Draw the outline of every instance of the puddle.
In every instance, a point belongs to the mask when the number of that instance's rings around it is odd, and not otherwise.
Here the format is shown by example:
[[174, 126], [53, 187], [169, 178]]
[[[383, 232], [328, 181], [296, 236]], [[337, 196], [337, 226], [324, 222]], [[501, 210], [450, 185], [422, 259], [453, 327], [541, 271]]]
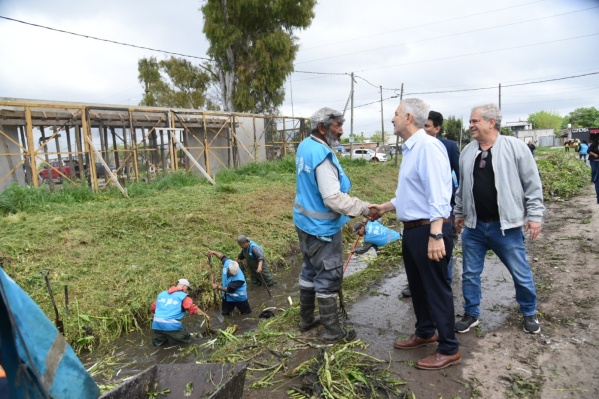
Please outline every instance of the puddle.
[[[348, 304], [349, 324], [354, 326], [360, 338], [370, 345], [370, 353], [381, 358], [388, 358], [392, 342], [399, 336], [408, 336], [414, 332], [415, 319], [410, 298], [401, 298], [400, 291], [408, 285], [402, 264], [396, 272], [372, 286], [368, 293], [356, 299], [354, 303]], [[150, 342], [153, 334], [149, 327], [147, 331], [131, 333], [110, 344], [110, 348], [105, 348], [82, 357], [82, 361], [88, 368], [100, 359], [105, 359], [107, 349], [112, 357], [112, 365], [103, 364], [104, 370], [112, 368], [112, 381], [120, 381], [125, 377], [137, 374], [146, 368], [158, 363], [192, 363], [196, 361], [195, 354], [183, 357], [180, 346], [155, 348]], [[212, 309], [206, 311], [211, 317], [211, 328], [216, 329], [225, 329], [229, 323], [238, 325], [238, 334], [252, 330], [258, 325], [258, 316], [264, 309], [273, 307], [283, 309], [289, 308], [288, 296], [295, 303], [299, 302], [298, 267], [278, 270], [275, 275], [278, 284], [270, 288], [271, 297], [264, 287], [249, 286], [248, 292], [252, 313], [248, 318], [238, 314], [230, 317], [225, 317], [223, 322], [219, 322], [220, 310]], [[512, 279], [509, 272], [494, 254], [487, 258], [484, 272], [482, 276], [483, 292], [481, 307], [482, 327], [487, 333], [499, 327], [505, 322], [512, 310], [517, 307]], [[463, 311], [463, 303], [461, 291], [461, 258], [457, 256], [454, 260], [454, 280], [452, 286], [454, 294], [454, 305], [456, 314], [461, 315]], [[372, 250], [365, 254], [353, 256], [347, 267], [346, 276], [351, 275], [367, 267], [369, 260], [377, 254]], [[187, 316], [184, 320], [187, 329], [194, 334], [200, 333], [206, 328], [202, 325], [203, 317]], [[93, 377], [99, 384], [106, 384], [105, 376], [98, 374]], [[199, 335], [195, 338], [197, 343], [205, 342], [211, 338]]]

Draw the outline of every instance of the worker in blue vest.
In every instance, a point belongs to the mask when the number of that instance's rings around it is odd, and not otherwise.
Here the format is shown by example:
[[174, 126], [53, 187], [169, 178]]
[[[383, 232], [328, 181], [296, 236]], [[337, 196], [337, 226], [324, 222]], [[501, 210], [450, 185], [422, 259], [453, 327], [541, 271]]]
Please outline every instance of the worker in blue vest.
[[231, 315], [231, 312], [236, 308], [244, 315], [251, 314], [251, 308], [248, 300], [247, 285], [243, 271], [240, 268], [238, 262], [234, 261], [221, 253], [213, 250], [208, 250], [207, 256], [214, 255], [221, 260], [223, 265], [222, 274], [222, 284], [212, 283], [212, 289], [222, 291], [222, 308], [221, 313], [226, 316]]
[[352, 252], [359, 255], [367, 252], [370, 248], [374, 248], [377, 252], [379, 247], [382, 247], [390, 243], [401, 239], [401, 234], [398, 232], [383, 225], [377, 221], [369, 221], [363, 222], [359, 221], [354, 223], [353, 228], [353, 232], [354, 234], [364, 238], [364, 244], [360, 247], [356, 248]]
[[269, 287], [276, 284], [274, 280], [261, 246], [244, 235], [240, 235], [237, 239], [237, 243], [242, 249], [235, 261], [245, 260], [250, 272], [252, 284], [259, 286], [263, 284], [263, 281]]
[[188, 312], [190, 315], [201, 314], [209, 321], [210, 317], [195, 305], [192, 300], [188, 295], [188, 290], [190, 290], [190, 282], [183, 278], [178, 280], [177, 284], [162, 292], [158, 295], [157, 299], [151, 306], [151, 311], [154, 315], [152, 326], [155, 335], [152, 341], [153, 346], [160, 346], [168, 342], [178, 344], [186, 344], [192, 341], [191, 335], [183, 325], [182, 320]]

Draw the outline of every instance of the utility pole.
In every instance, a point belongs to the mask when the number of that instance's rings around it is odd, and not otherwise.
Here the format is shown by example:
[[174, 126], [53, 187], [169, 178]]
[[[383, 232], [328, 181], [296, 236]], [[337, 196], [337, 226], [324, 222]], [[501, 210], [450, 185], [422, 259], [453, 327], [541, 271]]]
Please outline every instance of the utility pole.
[[353, 123], [354, 101], [354, 74], [352, 71], [351, 76], [351, 101], [350, 132], [350, 159], [353, 159], [353, 141], [352, 141], [354, 136], [353, 133]]
[[[396, 135], [395, 154], [395, 165], [396, 167], [398, 163], [398, 159], [399, 139], [399, 135]], [[400, 103], [402, 102], [403, 96], [404, 86], [402, 82], [401, 86], [400, 95]]]
[[498, 104], [500, 111], [501, 109], [501, 83], [499, 83], [499, 101], [498, 103], [500, 104]]
[[384, 126], [383, 107], [383, 101], [382, 90], [382, 86], [378, 86], [380, 87], [381, 109], [381, 125], [382, 141], [383, 149], [385, 149], [385, 137]]

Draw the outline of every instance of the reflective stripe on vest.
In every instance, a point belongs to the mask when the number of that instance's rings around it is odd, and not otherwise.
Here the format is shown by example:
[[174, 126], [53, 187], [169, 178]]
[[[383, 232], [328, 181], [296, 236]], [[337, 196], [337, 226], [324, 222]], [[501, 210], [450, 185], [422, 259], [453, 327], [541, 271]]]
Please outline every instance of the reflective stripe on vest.
[[297, 211], [302, 214], [306, 216], [311, 218], [322, 219], [326, 219], [331, 220], [339, 218], [340, 215], [331, 211], [327, 212], [325, 212], [311, 211], [304, 208], [296, 202], [295, 202], [294, 206]]

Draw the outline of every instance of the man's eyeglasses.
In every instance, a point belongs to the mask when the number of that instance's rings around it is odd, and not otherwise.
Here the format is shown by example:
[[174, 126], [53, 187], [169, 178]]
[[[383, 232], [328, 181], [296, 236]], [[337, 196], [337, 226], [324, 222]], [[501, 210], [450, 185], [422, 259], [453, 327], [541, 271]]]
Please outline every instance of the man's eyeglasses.
[[486, 159], [488, 155], [488, 151], [482, 151], [481, 158], [479, 164], [479, 168], [485, 168], [486, 164]]

